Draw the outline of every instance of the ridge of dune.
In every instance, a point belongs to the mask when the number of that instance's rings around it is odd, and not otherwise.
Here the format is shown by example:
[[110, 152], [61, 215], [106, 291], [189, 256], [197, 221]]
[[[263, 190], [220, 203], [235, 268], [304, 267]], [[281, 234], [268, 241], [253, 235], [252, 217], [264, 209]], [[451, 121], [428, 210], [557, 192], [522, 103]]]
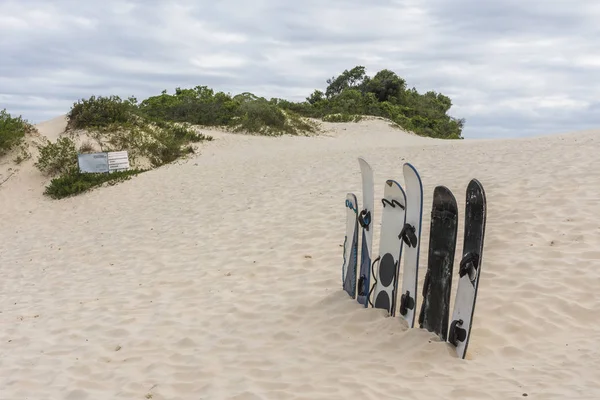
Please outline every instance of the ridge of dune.
[[[600, 307], [597, 283], [600, 276], [600, 224], [598, 202], [600, 198], [600, 138], [596, 132], [523, 139], [444, 141], [403, 133], [376, 119], [353, 123], [322, 123], [326, 134], [308, 137], [261, 137], [206, 130], [217, 139], [204, 145], [195, 156], [142, 174], [129, 181], [59, 201], [46, 201], [18, 189], [24, 183], [16, 179], [8, 191], [0, 187], [0, 324], [0, 399], [93, 399], [97, 398], [208, 399], [435, 399], [594, 399], [600, 397], [599, 325], [594, 323]], [[458, 360], [450, 347], [422, 329], [407, 329], [400, 318], [385, 318], [383, 310], [364, 309], [341, 289], [342, 245], [345, 227], [345, 193], [354, 192], [362, 204], [358, 156], [364, 157], [374, 168], [376, 202], [373, 249], [378, 250], [384, 180], [392, 178], [402, 184], [402, 164], [409, 161], [418, 169], [425, 187], [418, 292], [422, 287], [426, 260], [433, 187], [444, 184], [456, 195], [460, 212], [455, 269], [461, 256], [466, 185], [472, 177], [480, 180], [486, 190], [488, 213], [481, 279], [467, 360]], [[58, 131], [59, 117], [39, 130], [50, 137]]]
[[40, 134], [44, 136], [50, 141], [55, 142], [65, 130], [67, 126], [67, 118], [66, 114], [64, 114], [48, 120], [37, 124], [35, 126]]

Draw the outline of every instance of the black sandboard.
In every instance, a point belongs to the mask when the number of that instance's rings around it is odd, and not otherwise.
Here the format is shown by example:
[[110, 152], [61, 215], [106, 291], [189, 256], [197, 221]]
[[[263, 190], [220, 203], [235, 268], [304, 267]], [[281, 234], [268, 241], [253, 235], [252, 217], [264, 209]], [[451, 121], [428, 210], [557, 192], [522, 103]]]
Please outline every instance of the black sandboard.
[[443, 186], [437, 186], [434, 190], [431, 217], [428, 260], [428, 264], [423, 287], [423, 300], [419, 318], [420, 327], [437, 334], [442, 340], [446, 341], [448, 329], [449, 311], [453, 266], [457, 236], [458, 218], [457, 204], [454, 196], [449, 189]]
[[464, 237], [462, 257], [459, 270], [459, 279], [454, 308], [448, 334], [448, 342], [456, 347], [457, 356], [461, 359], [465, 357], [468, 345], [477, 295], [480, 274], [485, 232], [486, 216], [486, 199], [484, 189], [478, 180], [474, 179], [469, 182], [466, 192], [466, 198], [464, 228]]

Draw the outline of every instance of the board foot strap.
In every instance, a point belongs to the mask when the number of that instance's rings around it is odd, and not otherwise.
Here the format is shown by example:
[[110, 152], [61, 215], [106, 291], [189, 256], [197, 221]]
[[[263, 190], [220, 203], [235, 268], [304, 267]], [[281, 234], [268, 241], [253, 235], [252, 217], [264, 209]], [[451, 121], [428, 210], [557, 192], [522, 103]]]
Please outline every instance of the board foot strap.
[[466, 254], [460, 262], [459, 275], [461, 278], [468, 274], [471, 281], [474, 281], [475, 279], [479, 264], [479, 258], [478, 254], [470, 252]]
[[398, 239], [400, 239], [404, 241], [404, 243], [410, 247], [416, 247], [417, 243], [417, 239], [415, 231], [415, 227], [407, 223], [406, 223], [398, 236]]
[[401, 208], [403, 210], [405, 209], [404, 205], [393, 199], [390, 201], [384, 198], [382, 200], [383, 207], [386, 207], [386, 204], [392, 206], [390, 207], [394, 208], [397, 206]]
[[458, 346], [458, 342], [464, 342], [467, 333], [465, 329], [461, 328], [463, 322], [462, 318], [458, 320], [454, 320], [451, 324], [449, 329], [448, 342], [454, 345], [454, 346]]
[[413, 310], [415, 306], [415, 301], [413, 300], [415, 299], [410, 296], [410, 291], [407, 290], [406, 293], [402, 294], [401, 296], [399, 312], [404, 316], [407, 313], [408, 309]]
[[368, 231], [371, 223], [371, 212], [366, 210], [367, 209], [363, 209], [360, 213], [358, 219], [360, 226], [365, 229]]

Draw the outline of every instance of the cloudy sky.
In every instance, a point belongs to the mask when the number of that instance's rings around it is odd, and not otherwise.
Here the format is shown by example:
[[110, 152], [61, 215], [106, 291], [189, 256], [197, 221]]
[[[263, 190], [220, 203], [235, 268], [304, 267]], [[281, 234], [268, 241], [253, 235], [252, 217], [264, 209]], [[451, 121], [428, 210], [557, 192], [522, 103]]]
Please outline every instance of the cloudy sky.
[[391, 69], [420, 92], [435, 90], [452, 98], [451, 116], [467, 119], [463, 135], [468, 138], [528, 136], [600, 127], [600, 0], [579, 0], [359, 0], [251, 0], [87, 1], [69, 0], [0, 0], [0, 106], [35, 123], [66, 113], [77, 99], [97, 95], [135, 96], [140, 100], [166, 89], [204, 85], [233, 94], [248, 91], [264, 97], [278, 97], [301, 101], [315, 89], [325, 90], [327, 79], [357, 65], [365, 66], [370, 77], [383, 68]]

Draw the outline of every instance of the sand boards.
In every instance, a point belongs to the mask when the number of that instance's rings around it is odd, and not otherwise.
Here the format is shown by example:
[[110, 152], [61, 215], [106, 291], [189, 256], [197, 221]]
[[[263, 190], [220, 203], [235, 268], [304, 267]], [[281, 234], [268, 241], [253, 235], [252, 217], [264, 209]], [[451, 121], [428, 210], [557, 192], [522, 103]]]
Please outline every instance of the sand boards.
[[344, 290], [348, 293], [350, 297], [354, 298], [356, 294], [356, 279], [357, 267], [358, 245], [358, 208], [356, 196], [352, 193], [348, 193], [345, 200], [346, 218], [346, 232], [344, 242], [344, 246], [342, 274], [342, 285]]
[[370, 165], [361, 157], [358, 158], [362, 179], [363, 206], [358, 216], [358, 220], [362, 230], [361, 260], [357, 291], [357, 301], [367, 307], [370, 288], [370, 280], [372, 245], [373, 233], [374, 193], [374, 184], [373, 171]]
[[382, 200], [383, 209], [378, 257], [375, 260], [378, 266], [371, 301], [373, 307], [387, 310], [389, 315], [394, 315], [395, 311], [399, 262], [401, 258], [402, 242], [399, 235], [404, 225], [405, 219], [405, 213], [406, 197], [403, 189], [395, 180], [387, 180], [384, 187], [384, 194]]
[[476, 300], [480, 274], [486, 221], [486, 199], [484, 189], [478, 180], [472, 179], [469, 184], [466, 191], [466, 200], [464, 226], [464, 237], [462, 257], [459, 270], [459, 278], [453, 313], [448, 334], [448, 342], [456, 347], [456, 352], [459, 358], [464, 358], [467, 350]]
[[[403, 165], [405, 185], [404, 190], [396, 180], [388, 179], [385, 184], [382, 200], [381, 229], [377, 257], [372, 261], [374, 198], [373, 170], [363, 158], [359, 158], [362, 183], [363, 205], [359, 208], [356, 196], [349, 192], [346, 197], [346, 230], [342, 276], [343, 289], [365, 307], [370, 304], [375, 308], [385, 309], [391, 317], [398, 311], [410, 328], [414, 327], [417, 304], [417, 289], [423, 203], [423, 186], [417, 170], [409, 162]], [[448, 188], [440, 185], [434, 188], [430, 228], [427, 266], [421, 294], [422, 298], [418, 321], [420, 328], [428, 330], [453, 346], [459, 358], [464, 358], [468, 346], [480, 275], [486, 219], [486, 198], [483, 188], [477, 179], [471, 179], [466, 192], [464, 244], [458, 275], [457, 293], [451, 320], [449, 316], [451, 293], [459, 215], [456, 199]], [[362, 233], [360, 268], [357, 264], [358, 254], [359, 228]], [[404, 257], [404, 269], [400, 268]], [[374, 283], [371, 288], [371, 275]]]
[[442, 340], [446, 341], [448, 329], [449, 309], [452, 275], [458, 223], [458, 211], [455, 198], [449, 189], [443, 186], [437, 186], [434, 190], [431, 217], [429, 249], [427, 270], [423, 286], [423, 301], [419, 318], [420, 327], [437, 334]]
[[418, 267], [420, 243], [422, 214], [423, 192], [422, 183], [419, 175], [416, 169], [410, 163], [405, 163], [403, 167], [403, 171], [406, 193], [406, 217], [404, 226], [399, 235], [399, 239], [403, 240], [403, 248], [404, 266], [402, 276], [402, 286], [398, 295], [400, 305], [399, 310], [400, 316], [407, 321], [409, 328], [413, 328], [416, 311], [416, 300], [418, 273]]

